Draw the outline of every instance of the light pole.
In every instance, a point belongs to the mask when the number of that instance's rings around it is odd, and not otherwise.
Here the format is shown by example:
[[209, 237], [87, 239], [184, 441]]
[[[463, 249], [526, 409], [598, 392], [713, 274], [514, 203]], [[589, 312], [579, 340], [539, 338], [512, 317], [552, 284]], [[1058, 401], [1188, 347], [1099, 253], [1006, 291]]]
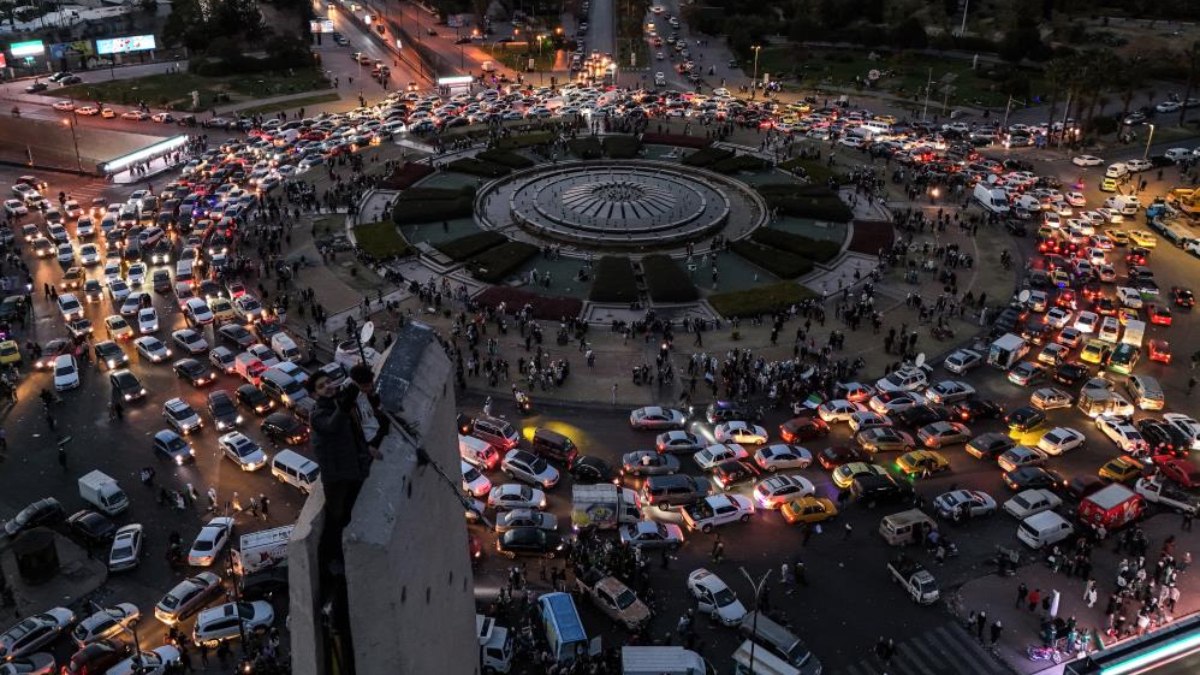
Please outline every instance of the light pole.
[[[759, 614], [759, 604], [762, 592], [773, 570], [769, 568], [756, 582], [743, 566], [738, 568], [754, 590], [754, 617], [752, 621], [752, 636], [757, 639], [757, 621]], [[755, 639], [751, 639], [751, 643], [749, 665], [748, 669], [751, 673], [755, 672], [755, 656], [756, 644]]]
[[761, 45], [755, 45], [751, 47], [754, 52], [753, 73], [751, 91], [751, 98], [753, 101], [756, 95], [757, 83], [758, 64], [759, 54], [761, 50]]
[[1149, 132], [1143, 156], [1143, 160], [1148, 159], [1148, 155], [1150, 147], [1153, 137], [1155, 129], [1155, 124], [1149, 124]]
[[926, 120], [932, 83], [932, 68], [930, 68], [927, 83], [925, 95], [925, 101], [922, 114], [922, 123]]
[[81, 157], [78, 144], [75, 119], [74, 118], [75, 114], [72, 110], [71, 116], [63, 119], [63, 124], [70, 127], [72, 136], [78, 173], [82, 175], [83, 173]]

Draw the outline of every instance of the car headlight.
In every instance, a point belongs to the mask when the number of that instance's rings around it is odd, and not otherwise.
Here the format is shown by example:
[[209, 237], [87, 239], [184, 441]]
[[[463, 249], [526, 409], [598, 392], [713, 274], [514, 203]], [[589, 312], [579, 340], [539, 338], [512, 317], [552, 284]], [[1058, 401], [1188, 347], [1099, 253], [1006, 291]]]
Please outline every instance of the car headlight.
[[132, 399], [132, 395], [127, 393], [127, 394], [124, 395], [124, 399], [127, 401], [133, 400]]
[[243, 423], [243, 418], [244, 417], [239, 414], [236, 418], [236, 424], [240, 424]]

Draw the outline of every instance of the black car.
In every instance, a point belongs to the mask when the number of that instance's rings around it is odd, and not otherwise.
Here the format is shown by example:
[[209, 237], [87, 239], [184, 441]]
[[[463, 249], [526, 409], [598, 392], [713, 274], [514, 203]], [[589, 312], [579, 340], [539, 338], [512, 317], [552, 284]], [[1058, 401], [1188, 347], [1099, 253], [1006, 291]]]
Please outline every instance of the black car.
[[1022, 406], [1005, 415], [1004, 421], [1010, 430], [1022, 432], [1028, 431], [1045, 422], [1046, 417], [1044, 412], [1031, 406]]
[[41, 370], [50, 369], [59, 355], [70, 354], [74, 352], [74, 346], [71, 341], [63, 338], [56, 338], [46, 343], [42, 349], [42, 353], [35, 363], [35, 368]]
[[243, 421], [230, 394], [226, 390], [220, 389], [209, 393], [207, 397], [207, 405], [216, 429], [222, 432], [235, 428]]
[[97, 342], [94, 346], [94, 351], [96, 363], [102, 367], [112, 370], [122, 366], [129, 362], [128, 356], [116, 342], [109, 340]]
[[44, 525], [54, 524], [62, 520], [65, 516], [65, 511], [59, 502], [53, 498], [47, 498], [34, 502], [20, 511], [13, 519], [5, 523], [4, 528], [6, 534], [10, 537], [14, 536], [25, 530]]
[[816, 458], [822, 467], [828, 470], [832, 470], [844, 464], [855, 462], [871, 462], [871, 454], [860, 448], [852, 446], [839, 445], [828, 447], [819, 451]]
[[292, 414], [288, 412], [279, 411], [269, 414], [262, 422], [261, 429], [265, 436], [277, 446], [299, 445], [309, 438], [309, 428]]
[[1001, 432], [987, 432], [976, 437], [968, 442], [965, 449], [967, 453], [977, 458], [994, 460], [1008, 450], [1016, 446], [1016, 441]]
[[286, 592], [289, 586], [288, 571], [286, 567], [276, 566], [243, 576], [238, 583], [242, 600], [248, 601], [269, 600], [275, 593]]
[[110, 383], [113, 388], [114, 395], [125, 402], [129, 402], [143, 398], [147, 392], [138, 379], [132, 372], [127, 369], [120, 369], [110, 373]]
[[207, 278], [199, 284], [196, 295], [199, 297], [208, 301], [224, 295], [222, 287], [216, 282]]
[[173, 365], [173, 370], [179, 378], [187, 380], [194, 387], [200, 387], [212, 383], [215, 379], [215, 375], [208, 365], [193, 358], [186, 358], [176, 361]]
[[1016, 493], [1029, 489], [1047, 489], [1057, 492], [1066, 488], [1067, 482], [1059, 473], [1037, 466], [1025, 466], [1003, 474], [1003, 479], [1007, 486]]
[[239, 386], [236, 392], [237, 403], [253, 411], [258, 415], [265, 415], [269, 413], [274, 406], [274, 402], [264, 393], [252, 384], [247, 383]]
[[969, 422], [982, 419], [997, 419], [1005, 413], [1002, 406], [990, 400], [974, 398], [970, 398], [956, 403], [952, 408], [954, 418], [964, 422]]
[[259, 321], [254, 326], [254, 330], [259, 340], [264, 344], [270, 344], [273, 336], [283, 331], [278, 322], [272, 321]]
[[939, 406], [922, 405], [913, 406], [890, 415], [897, 425], [918, 428], [940, 421], [946, 421], [950, 419], [951, 413], [947, 408]]
[[869, 505], [879, 503], [893, 503], [909, 501], [913, 498], [914, 491], [911, 485], [906, 482], [897, 481], [891, 475], [877, 474], [870, 474], [856, 477], [851, 484], [851, 492], [856, 499]]
[[73, 514], [67, 521], [72, 534], [82, 541], [85, 545], [96, 546], [112, 539], [117, 528], [111, 520], [98, 512], [88, 509], [84, 509]]
[[1144, 418], [1136, 422], [1136, 427], [1149, 446], [1149, 455], [1155, 455], [1174, 454], [1180, 457], [1188, 457], [1191, 440], [1178, 427], [1160, 420], [1151, 418]]
[[115, 639], [109, 639], [89, 644], [76, 652], [62, 668], [62, 675], [87, 675], [91, 673], [104, 673], [117, 664], [128, 657], [132, 651], [132, 645]]
[[761, 475], [758, 467], [748, 462], [730, 460], [720, 463], [712, 469], [711, 476], [714, 483], [723, 490], [727, 491], [737, 485], [755, 481]]
[[165, 294], [171, 292], [173, 288], [172, 280], [169, 271], [165, 270], [156, 270], [152, 276], [152, 286], [155, 293]]
[[1078, 362], [1069, 361], [1061, 364], [1056, 368], [1053, 374], [1053, 380], [1058, 383], [1068, 386], [1072, 386], [1077, 385], [1089, 376], [1089, 371], [1086, 366]]
[[795, 417], [780, 425], [781, 438], [787, 443], [812, 440], [828, 436], [830, 432], [829, 424], [817, 416], [817, 411], [813, 409], [811, 415]]
[[514, 558], [518, 555], [536, 555], [552, 558], [556, 557], [561, 551], [563, 547], [562, 538], [558, 533], [549, 531], [536, 527], [516, 527], [501, 534], [497, 539], [497, 550], [502, 554], [510, 558]]
[[603, 483], [610, 482], [616, 474], [608, 462], [598, 457], [587, 455], [578, 455], [569, 465], [569, 471], [576, 480], [585, 483]]
[[240, 351], [245, 349], [256, 342], [254, 335], [247, 330], [244, 326], [236, 323], [228, 323], [221, 326], [217, 331], [218, 337]]
[[1088, 474], [1084, 474], [1076, 477], [1071, 480], [1067, 488], [1067, 493], [1076, 500], [1081, 500], [1102, 489], [1108, 485], [1108, 482], [1096, 475]]

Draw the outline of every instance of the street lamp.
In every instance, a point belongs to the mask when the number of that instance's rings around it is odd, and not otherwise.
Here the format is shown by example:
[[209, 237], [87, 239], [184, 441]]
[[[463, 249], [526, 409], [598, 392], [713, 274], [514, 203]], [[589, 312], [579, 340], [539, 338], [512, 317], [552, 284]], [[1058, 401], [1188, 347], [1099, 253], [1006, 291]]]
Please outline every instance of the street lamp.
[[751, 47], [754, 52], [753, 73], [751, 92], [751, 99], [753, 100], [756, 94], [759, 52], [761, 51], [761, 45], [755, 45]]
[[1148, 159], [1148, 155], [1150, 147], [1153, 137], [1155, 129], [1155, 124], [1149, 124], [1149, 132], [1143, 156], [1143, 160]]
[[[760, 613], [759, 608], [759, 604], [763, 589], [773, 570], [769, 568], [756, 582], [743, 566], [738, 568], [754, 590], [754, 603], [753, 607], [754, 615], [752, 622], [752, 627], [751, 634], [757, 638], [757, 620]], [[755, 673], [755, 655], [756, 645], [755, 640], [751, 640], [748, 672]]]
[[83, 173], [81, 157], [79, 149], [76, 129], [75, 114], [73, 110], [71, 116], [63, 119], [62, 123], [70, 128], [72, 136], [78, 172], [82, 175]]

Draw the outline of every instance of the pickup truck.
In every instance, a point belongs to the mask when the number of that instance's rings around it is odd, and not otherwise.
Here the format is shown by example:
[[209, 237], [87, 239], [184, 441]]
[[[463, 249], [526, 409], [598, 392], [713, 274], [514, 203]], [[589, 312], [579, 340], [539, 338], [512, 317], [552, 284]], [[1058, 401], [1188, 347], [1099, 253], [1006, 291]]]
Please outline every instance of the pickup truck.
[[919, 604], [927, 605], [936, 602], [941, 595], [933, 575], [919, 563], [905, 555], [901, 555], [889, 562], [887, 568], [894, 581], [903, 586], [911, 598]]
[[1195, 516], [1200, 509], [1200, 505], [1193, 496], [1169, 483], [1149, 477], [1144, 477], [1137, 480], [1134, 490], [1147, 501], [1172, 509], [1180, 513], [1188, 513]]
[[576, 567], [576, 582], [579, 593], [589, 597], [596, 606], [613, 620], [618, 622], [630, 631], [638, 631], [647, 624], [651, 616], [650, 608], [637, 597], [631, 589], [618, 579], [595, 568], [585, 571]]
[[686, 527], [691, 531], [699, 530], [706, 533], [711, 532], [714, 527], [737, 521], [748, 522], [754, 510], [752, 502], [748, 498], [738, 495], [712, 495], [697, 503], [687, 506], [683, 510], [683, 520]]

